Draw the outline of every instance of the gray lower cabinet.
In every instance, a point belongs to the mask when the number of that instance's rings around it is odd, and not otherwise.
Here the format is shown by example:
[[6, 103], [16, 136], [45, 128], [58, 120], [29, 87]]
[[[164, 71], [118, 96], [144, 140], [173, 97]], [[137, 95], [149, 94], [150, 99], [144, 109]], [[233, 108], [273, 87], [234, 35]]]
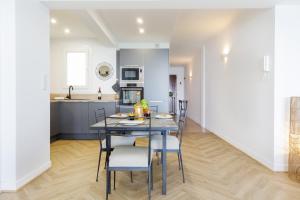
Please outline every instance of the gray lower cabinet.
[[75, 134], [88, 133], [88, 103], [84, 102], [70, 102], [66, 103], [61, 103], [59, 112], [60, 114], [60, 133], [65, 134]]
[[50, 123], [51, 130], [50, 133], [52, 140], [59, 139], [96, 139], [96, 132], [89, 129], [90, 125], [95, 124], [95, 109], [101, 108], [105, 108], [107, 116], [116, 113], [116, 103], [114, 102], [51, 102]]
[[50, 134], [51, 138], [53, 138], [59, 134], [59, 104], [57, 103], [51, 103], [50, 106], [50, 114], [51, 112], [50, 119]]

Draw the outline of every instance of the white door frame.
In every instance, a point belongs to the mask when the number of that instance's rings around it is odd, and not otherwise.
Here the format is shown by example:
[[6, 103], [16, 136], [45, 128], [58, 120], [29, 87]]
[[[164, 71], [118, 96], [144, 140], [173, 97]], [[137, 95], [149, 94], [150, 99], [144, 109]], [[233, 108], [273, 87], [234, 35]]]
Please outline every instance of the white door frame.
[[205, 101], [206, 88], [205, 84], [206, 74], [206, 60], [205, 62], [206, 54], [206, 49], [204, 44], [201, 49], [201, 67], [200, 71], [201, 75], [201, 85], [200, 89], [201, 101], [201, 120], [201, 125], [204, 129], [206, 126], [206, 118]]

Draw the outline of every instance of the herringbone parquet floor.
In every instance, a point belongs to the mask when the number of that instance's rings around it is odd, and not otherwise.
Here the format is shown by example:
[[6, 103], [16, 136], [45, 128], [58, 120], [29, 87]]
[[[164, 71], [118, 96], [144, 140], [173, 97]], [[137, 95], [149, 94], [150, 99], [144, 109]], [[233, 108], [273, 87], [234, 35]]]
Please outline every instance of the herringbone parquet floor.
[[[161, 196], [161, 166], [154, 165], [154, 190], [152, 193], [152, 199], [157, 200], [193, 200], [195, 199], [204, 200], [295, 200], [300, 199], [300, 185], [289, 180], [286, 173], [274, 173], [214, 135], [210, 133], [206, 133], [192, 121], [188, 121], [185, 131], [183, 147], [183, 157], [185, 166], [186, 178], [186, 184], [182, 183], [181, 173], [178, 170], [177, 155], [168, 154], [168, 192], [167, 196]], [[30, 183], [15, 193], [4, 193], [0, 194], [0, 200], [63, 200], [100, 200], [104, 199], [105, 184], [103, 165], [102, 163], [100, 179], [98, 183], [95, 181], [98, 153], [98, 141], [57, 141], [51, 145], [51, 150], [52, 168]], [[146, 174], [142, 172], [134, 172], [134, 183], [130, 182], [129, 172], [117, 172], [117, 189], [109, 197], [110, 200], [136, 200], [147, 199], [147, 193]]]

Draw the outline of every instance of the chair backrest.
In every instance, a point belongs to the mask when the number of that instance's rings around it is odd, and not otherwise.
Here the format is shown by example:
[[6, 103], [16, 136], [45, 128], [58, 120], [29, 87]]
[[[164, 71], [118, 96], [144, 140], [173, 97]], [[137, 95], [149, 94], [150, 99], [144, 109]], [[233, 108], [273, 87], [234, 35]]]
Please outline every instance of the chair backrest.
[[155, 112], [158, 113], [158, 105], [151, 105], [150, 107], [149, 105], [149, 109], [151, 112]]
[[[99, 108], [101, 109], [96, 109], [95, 112], [95, 119], [96, 123], [97, 123], [104, 120], [105, 126], [105, 133], [106, 131], [107, 124], [106, 117], [106, 113], [104, 108]], [[102, 141], [101, 143], [102, 138], [100, 132], [100, 130], [98, 130], [98, 139], [100, 143], [100, 145], [102, 145]]]
[[187, 114], [188, 102], [187, 100], [179, 100], [179, 113], [180, 111], [179, 116], [179, 121], [181, 120], [185, 122]]
[[99, 108], [101, 109], [96, 109], [95, 112], [95, 119], [96, 123], [97, 123], [104, 120], [105, 122], [105, 126], [106, 124], [106, 113], [104, 108]]
[[178, 123], [178, 129], [176, 135], [176, 136], [179, 140], [179, 146], [181, 147], [183, 132], [185, 122], [183, 120], [179, 120]]

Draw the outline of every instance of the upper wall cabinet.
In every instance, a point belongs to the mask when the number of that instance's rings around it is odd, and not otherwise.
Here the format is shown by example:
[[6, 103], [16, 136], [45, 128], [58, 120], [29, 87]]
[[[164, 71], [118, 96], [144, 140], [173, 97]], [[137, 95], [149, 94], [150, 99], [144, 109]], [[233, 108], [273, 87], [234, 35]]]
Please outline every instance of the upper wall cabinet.
[[120, 52], [120, 62], [119, 60], [120, 66], [127, 65], [144, 65], [144, 50], [140, 49], [121, 49]]

